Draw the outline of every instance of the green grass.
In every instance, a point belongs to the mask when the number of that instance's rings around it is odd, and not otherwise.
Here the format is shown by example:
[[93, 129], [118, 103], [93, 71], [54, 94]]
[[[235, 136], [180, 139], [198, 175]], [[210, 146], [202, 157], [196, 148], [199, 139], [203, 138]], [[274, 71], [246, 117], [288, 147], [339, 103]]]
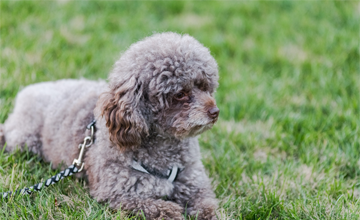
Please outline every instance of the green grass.
[[[13, 107], [15, 94], [23, 87], [36, 82], [70, 78], [105, 79], [113, 63], [130, 44], [155, 32], [172, 31], [191, 34], [210, 49], [220, 67], [220, 85], [216, 95], [217, 102], [221, 110], [220, 119], [214, 128], [200, 136], [204, 164], [213, 182], [213, 186], [220, 203], [219, 213], [222, 219], [360, 219], [360, 100], [359, 35], [360, 3], [356, 1], [341, 2], [337, 1], [236, 2], [117, 2], [113, 1], [101, 2], [62, 2], [0, 1], [0, 123], [4, 122]], [[108, 204], [99, 204], [89, 196], [86, 181], [70, 178], [37, 194], [13, 199], [7, 202], [0, 201], [0, 219], [62, 219], [67, 218], [90, 219], [124, 219], [126, 213], [109, 209]], [[26, 153], [16, 152], [0, 154], [0, 191], [13, 190], [34, 184], [56, 173], [40, 158]]]

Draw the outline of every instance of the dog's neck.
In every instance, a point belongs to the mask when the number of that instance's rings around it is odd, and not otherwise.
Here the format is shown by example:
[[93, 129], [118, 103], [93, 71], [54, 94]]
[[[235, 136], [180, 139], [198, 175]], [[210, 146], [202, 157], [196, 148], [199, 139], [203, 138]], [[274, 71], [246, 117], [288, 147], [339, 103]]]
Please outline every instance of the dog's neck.
[[196, 137], [193, 137], [182, 139], [181, 140], [173, 137], [165, 136], [161, 135], [157, 133], [150, 133], [150, 135], [142, 140], [142, 144], [135, 150], [133, 152], [133, 158], [143, 163], [148, 166], [159, 170], [163, 169], [167, 170], [176, 164], [180, 168], [184, 168], [185, 164], [195, 160], [199, 160], [200, 156], [199, 146]]
[[166, 134], [162, 134], [157, 132], [151, 132], [148, 136], [142, 139], [142, 143], [139, 148], [147, 149], [152, 150], [159, 150], [163, 148], [166, 148], [166, 146], [172, 146], [176, 147], [177, 146], [182, 145], [187, 142], [187, 139], [179, 139]]

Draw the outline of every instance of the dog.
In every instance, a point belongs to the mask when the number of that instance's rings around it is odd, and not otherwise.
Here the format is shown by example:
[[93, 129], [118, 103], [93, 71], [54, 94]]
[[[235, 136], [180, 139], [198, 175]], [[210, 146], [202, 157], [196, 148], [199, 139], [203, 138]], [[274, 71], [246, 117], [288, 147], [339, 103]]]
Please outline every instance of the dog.
[[115, 64], [108, 78], [109, 84], [104, 81], [74, 80], [68, 79], [52, 82], [40, 83], [28, 86], [18, 93], [13, 111], [0, 129], [1, 147], [6, 143], [6, 151], [13, 151], [17, 148], [26, 149], [40, 155], [56, 169], [62, 164], [70, 165], [79, 154], [78, 145], [88, 133], [84, 127], [96, 118], [95, 142], [84, 152], [84, 169], [81, 173], [88, 181], [91, 196], [100, 202], [108, 202], [111, 208], [127, 210], [136, 215], [144, 215], [148, 219], [184, 219], [184, 214], [195, 216], [199, 219], [216, 219], [217, 201], [209, 179], [202, 164], [197, 135], [211, 128], [218, 119], [219, 111], [214, 96], [218, 83], [218, 66], [210, 51], [191, 36], [169, 32], [155, 34], [131, 45]]

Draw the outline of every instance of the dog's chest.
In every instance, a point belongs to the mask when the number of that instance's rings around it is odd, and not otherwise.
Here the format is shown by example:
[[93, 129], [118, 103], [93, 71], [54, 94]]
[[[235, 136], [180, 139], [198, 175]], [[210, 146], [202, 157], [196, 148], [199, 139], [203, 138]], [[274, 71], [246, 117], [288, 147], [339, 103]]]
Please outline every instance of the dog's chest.
[[[131, 155], [133, 163], [135, 162], [143, 168], [139, 169], [133, 166], [131, 168], [132, 177], [129, 179], [128, 184], [133, 185], [131, 188], [137, 195], [152, 195], [161, 199], [164, 196], [171, 196], [176, 187], [187, 183], [181, 183], [181, 176], [185, 174], [186, 169], [191, 169], [191, 165], [197, 160], [200, 160], [200, 155], [198, 143], [196, 138], [192, 138], [184, 141], [170, 142], [172, 141], [162, 141], [158, 142], [152, 141], [148, 141], [145, 146], [143, 146], [132, 152], [129, 156]], [[171, 178], [171, 174], [176, 171], [175, 177]], [[144, 187], [135, 187], [140, 185]]]
[[156, 149], [152, 148], [148, 149], [141, 149], [133, 154], [134, 159], [151, 172], [162, 174], [166, 175], [168, 171], [172, 169], [175, 165], [181, 169], [185, 168], [184, 167], [186, 162], [184, 159], [184, 154], [183, 149], [179, 149], [178, 147], [170, 146], [162, 146]]
[[133, 152], [133, 159], [137, 161], [147, 169], [148, 169], [152, 172], [161, 174], [166, 176], [175, 165], [180, 171], [186, 169], [186, 165], [199, 158], [199, 151], [197, 141], [197, 139], [188, 139], [181, 141], [176, 140], [164, 141], [160, 141], [156, 140], [147, 142], [146, 145]]

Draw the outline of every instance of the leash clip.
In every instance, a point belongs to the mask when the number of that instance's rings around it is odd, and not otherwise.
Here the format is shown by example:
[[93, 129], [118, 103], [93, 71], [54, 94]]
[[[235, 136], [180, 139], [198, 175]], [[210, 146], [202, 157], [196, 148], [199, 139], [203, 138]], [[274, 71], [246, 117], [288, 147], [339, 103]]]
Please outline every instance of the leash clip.
[[86, 147], [87, 148], [89, 147], [93, 144], [94, 132], [94, 124], [92, 124], [89, 129], [91, 130], [91, 135], [84, 138], [84, 142], [81, 144], [79, 144], [80, 152], [79, 157], [78, 159], [74, 159], [73, 164], [73, 165], [80, 166], [82, 166], [81, 167], [78, 172], [82, 171], [82, 170], [84, 166], [84, 162], [82, 162], [82, 158]]

